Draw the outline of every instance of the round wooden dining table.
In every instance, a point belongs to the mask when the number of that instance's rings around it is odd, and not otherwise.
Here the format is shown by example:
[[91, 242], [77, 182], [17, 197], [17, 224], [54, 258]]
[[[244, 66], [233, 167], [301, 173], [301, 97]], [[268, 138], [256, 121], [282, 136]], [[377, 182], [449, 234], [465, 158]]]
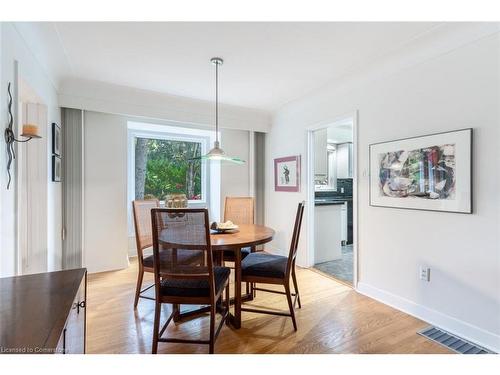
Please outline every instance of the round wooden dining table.
[[235, 285], [234, 308], [234, 315], [230, 314], [230, 323], [236, 328], [241, 328], [241, 308], [242, 300], [241, 277], [241, 249], [249, 247], [253, 249], [257, 246], [272, 241], [275, 233], [273, 229], [262, 225], [250, 224], [241, 224], [237, 230], [220, 233], [212, 232], [210, 236], [212, 251], [233, 251], [235, 263]]
[[272, 241], [274, 234], [274, 230], [266, 226], [253, 224], [241, 224], [237, 230], [231, 230], [226, 232], [220, 233], [211, 230], [211, 242], [212, 250], [216, 251], [225, 250], [233, 250], [236, 248], [241, 249], [241, 248], [257, 246]]

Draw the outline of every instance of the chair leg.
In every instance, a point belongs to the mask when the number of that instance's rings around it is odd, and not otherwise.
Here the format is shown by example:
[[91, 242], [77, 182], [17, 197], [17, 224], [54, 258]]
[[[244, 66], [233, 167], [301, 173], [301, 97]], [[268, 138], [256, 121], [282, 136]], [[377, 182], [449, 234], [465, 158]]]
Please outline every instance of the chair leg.
[[301, 308], [301, 303], [300, 298], [297, 281], [295, 271], [295, 269], [293, 269], [292, 273], [292, 277], [295, 293], [297, 296], [297, 300], [299, 308]]
[[288, 282], [285, 286], [286, 295], [289, 307], [290, 313], [295, 331], [297, 331], [297, 326], [295, 318], [294, 310], [289, 284], [288, 286]]
[[[251, 283], [250, 286], [250, 293], [252, 294], [252, 298], [256, 298], [256, 290], [254, 289], [256, 284], [255, 283]], [[257, 252], [256, 251], [256, 246], [252, 246], [251, 249], [251, 253]]]
[[215, 335], [215, 328], [216, 312], [215, 305], [211, 305], [210, 316], [210, 325], [209, 354], [213, 354], [214, 353]]
[[134, 303], [134, 309], [138, 308], [137, 307], [143, 280], [144, 272], [142, 268], [139, 269], [135, 296]]
[[226, 287], [225, 294], [226, 310], [227, 314], [225, 323], [228, 327], [230, 324], [229, 314], [230, 310], [230, 298], [229, 281]]
[[156, 354], [157, 353], [159, 334], [160, 327], [161, 309], [161, 302], [160, 304], [157, 300], [155, 303], [155, 316], [154, 320], [153, 337], [152, 350], [152, 354]]
[[181, 317], [180, 312], [180, 305], [178, 304], [173, 304], [172, 307], [174, 315], [173, 316], [173, 321], [176, 322], [180, 321]]

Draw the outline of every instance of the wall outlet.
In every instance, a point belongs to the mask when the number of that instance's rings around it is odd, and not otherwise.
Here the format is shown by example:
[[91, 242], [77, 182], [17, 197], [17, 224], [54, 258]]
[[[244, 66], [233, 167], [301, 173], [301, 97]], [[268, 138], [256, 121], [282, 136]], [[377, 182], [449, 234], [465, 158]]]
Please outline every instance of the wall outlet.
[[430, 268], [421, 266], [419, 276], [420, 276], [420, 280], [430, 282]]

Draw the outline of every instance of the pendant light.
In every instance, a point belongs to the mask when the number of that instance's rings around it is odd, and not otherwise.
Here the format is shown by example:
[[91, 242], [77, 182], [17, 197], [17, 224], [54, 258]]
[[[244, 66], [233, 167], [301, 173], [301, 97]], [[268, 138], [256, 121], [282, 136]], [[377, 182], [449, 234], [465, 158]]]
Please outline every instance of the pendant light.
[[215, 66], [215, 131], [216, 139], [214, 143], [214, 147], [205, 155], [201, 156], [201, 159], [210, 160], [216, 160], [234, 163], [237, 164], [243, 164], [246, 162], [240, 158], [227, 156], [224, 151], [220, 147], [219, 138], [219, 118], [218, 87], [218, 73], [219, 68], [223, 63], [223, 59], [218, 57], [214, 57], [210, 60]]

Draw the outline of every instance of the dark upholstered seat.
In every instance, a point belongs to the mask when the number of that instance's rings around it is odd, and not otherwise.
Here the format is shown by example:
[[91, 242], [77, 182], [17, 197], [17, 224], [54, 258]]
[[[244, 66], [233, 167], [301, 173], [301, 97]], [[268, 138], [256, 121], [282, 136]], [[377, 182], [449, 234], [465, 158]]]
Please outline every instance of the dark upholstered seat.
[[[185, 279], [164, 279], [161, 283], [161, 294], [165, 296], [190, 297], [210, 297], [209, 284], [207, 280]], [[230, 273], [230, 269], [226, 267], [214, 267], [215, 294], [221, 291], [229, 277]]]
[[283, 256], [269, 254], [260, 252], [248, 254], [242, 262], [241, 268], [243, 276], [253, 276], [273, 278], [284, 278], [286, 270], [288, 258]]
[[[188, 265], [197, 263], [203, 259], [203, 251], [189, 250], [177, 250], [177, 264], [184, 265]], [[171, 262], [170, 251], [160, 251], [160, 258], [161, 268], [166, 268], [169, 262]], [[143, 261], [144, 267], [148, 267], [153, 268], [153, 254], [144, 258], [143, 257]]]
[[[228, 261], [231, 261], [233, 258], [234, 260], [234, 252], [230, 250], [225, 250], [224, 253], [224, 259]], [[241, 251], [241, 259], [243, 259], [251, 253], [251, 248], [249, 247], [245, 248], [242, 248]]]

